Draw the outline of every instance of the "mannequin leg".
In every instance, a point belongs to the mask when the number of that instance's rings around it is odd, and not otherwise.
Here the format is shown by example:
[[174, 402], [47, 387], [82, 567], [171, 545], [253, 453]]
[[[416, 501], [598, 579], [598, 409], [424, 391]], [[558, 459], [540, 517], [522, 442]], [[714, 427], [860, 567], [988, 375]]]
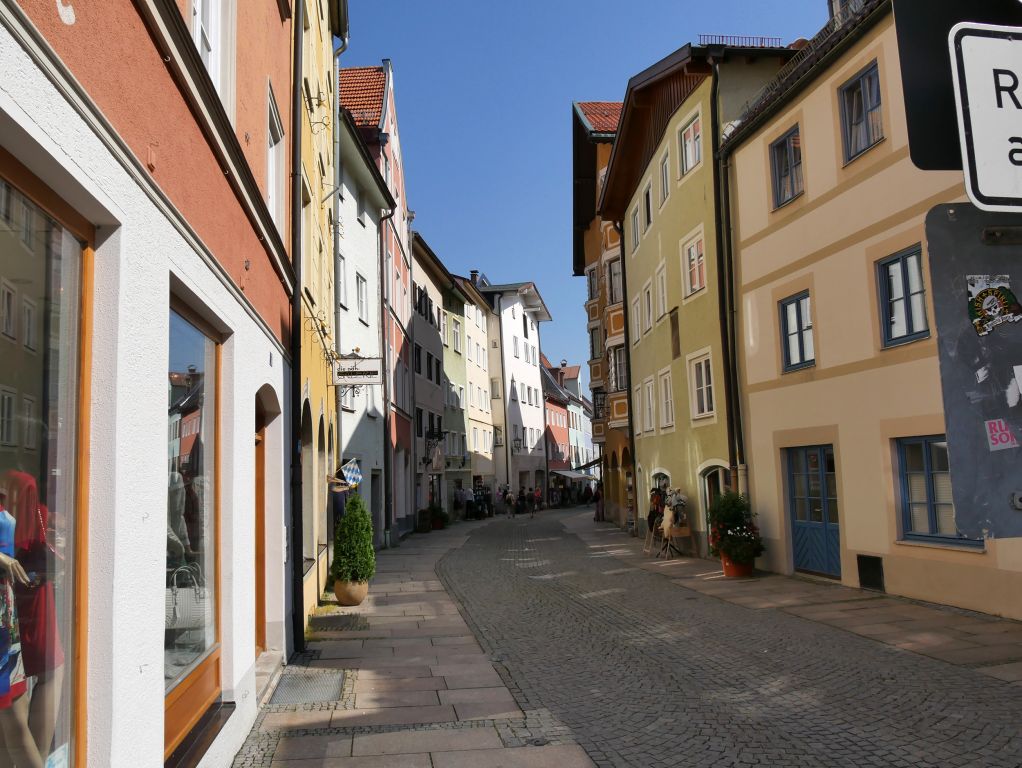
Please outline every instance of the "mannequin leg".
[[0, 711], [0, 726], [7, 749], [7, 757], [20, 768], [44, 768], [44, 763], [28, 726], [28, 711], [29, 703], [27, 695], [23, 695], [14, 701], [11, 707]]
[[53, 740], [62, 689], [64, 665], [39, 675], [33, 688], [28, 716], [28, 723], [38, 750], [41, 756], [49, 755]]

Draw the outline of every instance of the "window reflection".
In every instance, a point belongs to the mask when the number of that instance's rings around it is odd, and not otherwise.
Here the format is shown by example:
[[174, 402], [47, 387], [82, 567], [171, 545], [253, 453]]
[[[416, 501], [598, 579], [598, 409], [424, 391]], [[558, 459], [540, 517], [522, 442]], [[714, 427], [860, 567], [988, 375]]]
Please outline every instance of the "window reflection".
[[215, 647], [215, 562], [213, 476], [216, 376], [214, 342], [178, 313], [171, 311], [168, 384], [168, 488], [166, 574], [165, 680], [168, 691], [184, 678]]
[[29, 768], [71, 764], [71, 632], [73, 621], [77, 413], [79, 284], [82, 244], [14, 186], [0, 178], [0, 403], [0, 764]]

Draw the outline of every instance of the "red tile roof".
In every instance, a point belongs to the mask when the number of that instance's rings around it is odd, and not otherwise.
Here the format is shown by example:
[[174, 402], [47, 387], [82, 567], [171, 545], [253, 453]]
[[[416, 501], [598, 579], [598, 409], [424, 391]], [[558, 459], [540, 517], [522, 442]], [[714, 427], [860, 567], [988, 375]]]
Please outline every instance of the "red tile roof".
[[345, 68], [341, 70], [339, 92], [342, 106], [350, 112], [356, 125], [363, 127], [378, 127], [382, 115], [386, 77], [383, 67], [378, 66]]
[[620, 117], [622, 106], [622, 102], [577, 102], [583, 115], [592, 127], [593, 131], [597, 133], [616, 133]]

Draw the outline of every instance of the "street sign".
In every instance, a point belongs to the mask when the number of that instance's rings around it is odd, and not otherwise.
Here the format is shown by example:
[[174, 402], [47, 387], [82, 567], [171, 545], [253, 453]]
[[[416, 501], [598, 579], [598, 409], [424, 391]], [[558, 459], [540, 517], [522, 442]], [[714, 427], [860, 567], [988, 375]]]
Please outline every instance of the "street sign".
[[987, 211], [1018, 211], [1022, 206], [1022, 47], [1022, 28], [968, 23], [960, 23], [951, 30], [949, 40], [961, 146], [967, 193], [977, 207]]
[[894, 12], [911, 159], [920, 170], [961, 170], [962, 166], [951, 65], [953, 57], [949, 58], [948, 35], [953, 26], [962, 22], [1003, 25], [1022, 25], [1022, 3], [1016, 0], [894, 0]]
[[344, 358], [334, 361], [333, 370], [333, 384], [337, 386], [358, 387], [369, 385], [381, 385], [383, 381], [383, 367], [381, 358], [357, 358]]

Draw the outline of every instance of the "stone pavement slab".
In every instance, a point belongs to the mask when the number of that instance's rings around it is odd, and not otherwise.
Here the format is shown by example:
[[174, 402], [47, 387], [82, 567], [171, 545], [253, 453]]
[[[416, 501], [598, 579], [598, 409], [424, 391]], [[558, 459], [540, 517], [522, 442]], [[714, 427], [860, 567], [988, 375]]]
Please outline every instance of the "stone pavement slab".
[[[441, 557], [470, 539], [446, 530], [424, 537], [413, 536], [399, 548], [378, 553], [378, 574], [363, 605], [351, 609], [327, 608], [310, 622], [311, 635], [305, 654], [292, 662], [345, 675], [341, 700], [311, 705], [265, 707], [235, 763], [238, 768], [434, 768], [452, 754], [469, 754], [468, 760], [449, 764], [470, 766], [525, 766], [529, 757], [540, 767], [560, 762], [562, 768], [593, 767], [592, 760], [578, 761], [579, 750], [562, 724], [543, 712], [525, 713], [434, 571]], [[545, 745], [524, 747], [536, 741]]]
[[470, 750], [455, 752], [446, 752], [433, 755], [433, 768], [587, 768], [593, 764], [583, 749], [575, 745], [562, 745], [564, 746], [524, 747], [514, 749], [492, 750]]

